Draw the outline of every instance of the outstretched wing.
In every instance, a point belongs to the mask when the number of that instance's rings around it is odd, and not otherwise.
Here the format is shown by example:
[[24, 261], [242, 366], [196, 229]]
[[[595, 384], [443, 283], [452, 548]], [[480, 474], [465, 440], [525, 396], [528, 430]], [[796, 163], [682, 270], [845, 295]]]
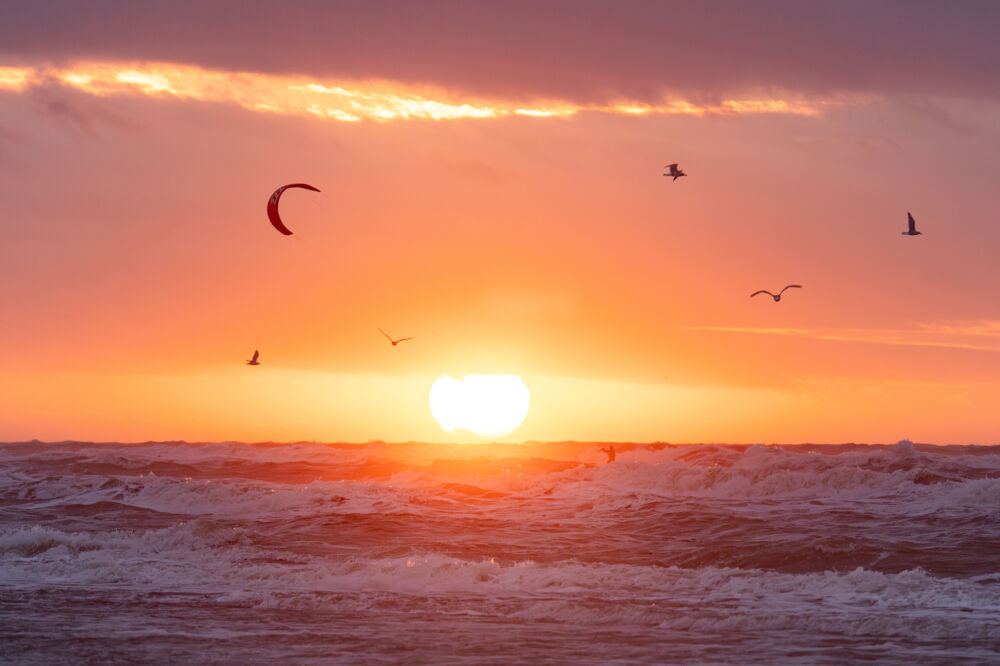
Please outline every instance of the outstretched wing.
[[759, 294], [763, 293], [767, 294], [773, 298], [774, 294], [766, 290], [760, 290], [756, 292], [755, 292], [749, 296], [752, 298]]
[[915, 221], [911, 214], [908, 211], [908, 228], [909, 232], [914, 232], [916, 229]]
[[405, 337], [407, 338], [402, 338], [395, 341], [395, 343], [399, 343], [400, 342], [414, 339], [414, 337]]
[[384, 336], [391, 342], [393, 342], [391, 337], [380, 328], [378, 328], [379, 332]]
[[259, 356], [259, 351], [257, 350], [256, 349], [252, 357], [251, 362], [256, 362]]
[[671, 175], [676, 175], [678, 170], [678, 166], [677, 162], [672, 164], [668, 165]]
[[779, 293], [779, 295], [783, 293], [786, 290], [790, 288], [802, 288], [802, 285], [792, 284], [788, 285], [782, 289]]

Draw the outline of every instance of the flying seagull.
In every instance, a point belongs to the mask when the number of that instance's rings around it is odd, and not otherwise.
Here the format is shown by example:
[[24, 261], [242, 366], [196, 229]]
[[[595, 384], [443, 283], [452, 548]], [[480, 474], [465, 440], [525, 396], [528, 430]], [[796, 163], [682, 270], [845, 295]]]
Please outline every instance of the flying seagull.
[[259, 351], [256, 349], [251, 359], [245, 362], [248, 365], [255, 366], [260, 365], [258, 359], [259, 355]]
[[781, 298], [782, 293], [786, 290], [790, 288], [802, 288], [802, 285], [792, 284], [784, 287], [778, 294], [774, 294], [766, 290], [760, 290], [751, 294], [751, 298], [757, 295], [762, 293], [767, 294], [772, 297], [775, 302], [779, 302]]
[[908, 212], [908, 230], [900, 233], [903, 235], [908, 235], [913, 236], [922, 234], [922, 232], [916, 230], [916, 224], [914, 219], [912, 215]]
[[664, 167], [669, 169], [669, 173], [664, 173], [663, 176], [672, 176], [675, 182], [677, 178], [688, 175], [679, 169], [677, 163], [673, 163]]
[[394, 346], [403, 341], [415, 339], [412, 337], [408, 337], [394, 340], [386, 333], [380, 328], [378, 330], [389, 340], [393, 347]]

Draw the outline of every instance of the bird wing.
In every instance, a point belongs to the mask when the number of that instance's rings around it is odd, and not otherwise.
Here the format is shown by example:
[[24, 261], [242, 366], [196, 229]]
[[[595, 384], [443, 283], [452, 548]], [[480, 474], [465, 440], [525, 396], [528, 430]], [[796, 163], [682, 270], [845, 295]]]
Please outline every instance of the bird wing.
[[783, 293], [786, 290], [790, 288], [802, 288], [802, 286], [800, 285], [794, 284], [790, 284], [783, 288], [779, 294], [779, 295]]
[[379, 332], [384, 336], [391, 342], [392, 342], [392, 338], [380, 328], [378, 328]]
[[766, 290], [760, 290], [756, 292], [755, 292], [750, 296], [751, 298], [762, 293], [768, 294], [768, 295], [773, 297], [775, 295], [770, 292]]
[[414, 337], [404, 337], [406, 338], [402, 338], [395, 341], [396, 343], [400, 342], [414, 339]]
[[255, 350], [251, 360], [253, 362], [257, 361], [257, 360], [259, 356], [259, 350]]
[[915, 220], [914, 219], [910, 213], [909, 212], [907, 213], [908, 217], [908, 227], [910, 232], [912, 232], [916, 230]]
[[675, 175], [677, 173], [678, 169], [678, 165], [679, 164], [676, 163], [668, 165], [670, 170], [671, 175]]

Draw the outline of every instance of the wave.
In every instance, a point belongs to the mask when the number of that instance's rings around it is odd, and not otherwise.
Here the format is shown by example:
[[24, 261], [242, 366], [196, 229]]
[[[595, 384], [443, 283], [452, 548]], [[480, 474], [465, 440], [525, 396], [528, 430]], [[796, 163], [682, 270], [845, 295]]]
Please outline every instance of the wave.
[[[892, 574], [919, 567], [938, 575], [971, 576], [995, 570], [995, 553], [1000, 543], [1000, 456], [997, 449], [927, 450], [905, 442], [891, 447], [663, 446], [623, 446], [614, 464], [581, 463], [595, 451], [592, 444], [561, 448], [564, 459], [537, 457], [472, 457], [385, 466], [394, 453], [388, 445], [377, 444], [345, 450], [318, 445], [262, 446], [242, 450], [238, 444], [67, 445], [0, 447], [0, 517], [0, 526], [52, 528], [82, 533], [149, 529], [207, 520], [244, 530], [259, 544], [299, 555], [365, 554], [379, 556], [434, 552], [469, 560], [488, 554], [502, 559], [596, 563], [739, 567], [795, 573], [866, 568]], [[191, 476], [176, 460], [200, 460], [201, 476]], [[281, 458], [298, 459], [307, 454], [334, 462], [262, 462]], [[422, 456], [433, 455], [433, 445], [414, 445]], [[99, 466], [110, 456], [117, 462], [111, 467]], [[380, 475], [370, 474], [371, 465], [380, 465]], [[245, 465], [252, 458], [254, 474]]]
[[[338, 505], [345, 512], [407, 511], [418, 504], [479, 505], [542, 499], [601, 507], [609, 511], [632, 510], [641, 500], [688, 498], [759, 501], [824, 499], [885, 502], [883, 509], [908, 514], [937, 511], [995, 510], [1000, 507], [1000, 452], [920, 452], [907, 442], [891, 447], [856, 447], [828, 452], [792, 447], [699, 445], [667, 447], [633, 447], [622, 451], [615, 463], [605, 465], [543, 458], [487, 458], [388, 465], [385, 448], [381, 443], [345, 450], [320, 444], [248, 446], [236, 444], [70, 445], [0, 447], [0, 499], [33, 502], [35, 507], [111, 502], [168, 513], [196, 515], [248, 516], [271, 512], [307, 513]], [[576, 458], [589, 458], [594, 446], [580, 446]], [[371, 465], [380, 465], [378, 474], [371, 473]]]
[[0, 444], [0, 460], [45, 460], [72, 459], [94, 462], [118, 462], [135, 466], [157, 462], [170, 462], [184, 464], [225, 461], [229, 462], [242, 461], [265, 462], [355, 463], [364, 461], [377, 454], [384, 444], [379, 441], [364, 445], [348, 444], [331, 444], [311, 442], [279, 443], [253, 443], [231, 442], [210, 443], [168, 442], [151, 442], [139, 444], [101, 443], [66, 441], [55, 443], [36, 442]]
[[[92, 660], [100, 660], [138, 635], [161, 636], [160, 660], [232, 660], [236, 633], [246, 654], [281, 661], [287, 644], [310, 643], [303, 661], [329, 654], [348, 662], [382, 644], [384, 659], [437, 662], [442, 639], [464, 645], [517, 641], [524, 662], [551, 659], [551, 642], [572, 643], [579, 661], [818, 663], [997, 661], [1000, 611], [1000, 447], [931, 447], [904, 442], [889, 446], [616, 445], [618, 460], [608, 465], [598, 443], [564, 443], [467, 447], [426, 444], [327, 445], [323, 444], [0, 444], [0, 624], [9, 627], [13, 654], [36, 655], [39, 662], [79, 659], [79, 617], [100, 618]], [[193, 622], [223, 641], [187, 638]], [[485, 647], [467, 660], [482, 664]], [[837, 645], [837, 653], [823, 653], [820, 645]]]
[[619, 463], [604, 466], [595, 472], [594, 480], [618, 491], [645, 491], [665, 495], [760, 498], [791, 496], [832, 495], [876, 496], [918, 492], [929, 486], [942, 486], [929, 492], [936, 492], [969, 482], [980, 482], [970, 498], [995, 504], [1000, 500], [1000, 495], [988, 489], [1000, 489], [1000, 455], [968, 456], [956, 460], [953, 456], [917, 453], [911, 446], [904, 443], [895, 447], [830, 453], [819, 453], [786, 447], [757, 445], [741, 450], [716, 446], [680, 447], [655, 451], [642, 449], [622, 455]]
[[359, 611], [386, 604], [389, 593], [396, 608], [433, 607], [446, 597], [454, 611], [502, 613], [509, 618], [594, 625], [623, 624], [702, 633], [809, 630], [848, 635], [872, 635], [928, 639], [1000, 640], [1000, 627], [994, 620], [1000, 609], [1000, 574], [961, 579], [938, 577], [918, 569], [891, 574], [858, 568], [852, 571], [797, 574], [715, 567], [686, 568], [563, 561], [544, 563], [532, 561], [464, 560], [436, 553], [390, 558], [319, 558], [286, 554], [277, 559], [256, 547], [247, 532], [208, 520], [197, 520], [159, 530], [86, 534], [39, 528], [0, 531], [0, 571], [5, 584], [21, 587], [72, 585], [98, 589], [109, 586], [201, 595], [207, 602], [254, 607]]
[[299, 515], [314, 516], [333, 506], [340, 512], [365, 513], [380, 512], [407, 505], [409, 492], [396, 490], [385, 484], [360, 481], [317, 481], [304, 484], [286, 484], [252, 480], [221, 480], [161, 477], [152, 472], [135, 477], [94, 475], [61, 477], [0, 474], [0, 498], [16, 499], [21, 510], [59, 510], [71, 506], [83, 506], [101, 503], [147, 509], [157, 512], [190, 516], [209, 515], [220, 517], [246, 518], [269, 514], [281, 514], [289, 518]]

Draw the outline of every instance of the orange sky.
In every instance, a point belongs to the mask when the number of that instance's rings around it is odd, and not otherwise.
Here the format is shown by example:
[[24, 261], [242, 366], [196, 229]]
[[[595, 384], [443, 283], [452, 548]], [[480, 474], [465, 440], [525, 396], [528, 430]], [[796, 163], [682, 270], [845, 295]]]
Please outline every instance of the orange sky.
[[[669, 81], [670, 61], [635, 74], [628, 49], [621, 51], [621, 89], [608, 88], [609, 73], [573, 69], [565, 60], [508, 63], [526, 74], [519, 92], [482, 24], [484, 46], [464, 70], [445, 54], [426, 55], [408, 71], [361, 50], [341, 72], [316, 44], [322, 66], [265, 68], [252, 57], [228, 63], [172, 32], [145, 56], [138, 40], [113, 37], [142, 31], [142, 16], [126, 15], [108, 35], [82, 25], [78, 41], [44, 44], [0, 38], [0, 192], [3, 196], [0, 298], [0, 439], [463, 440], [473, 436], [446, 433], [431, 419], [426, 394], [438, 374], [514, 373], [532, 388], [532, 409], [523, 426], [504, 439], [772, 442], [896, 441], [996, 443], [1000, 425], [1000, 270], [996, 267], [995, 157], [1000, 147], [1000, 103], [989, 72], [978, 82], [958, 54], [936, 69], [908, 69], [905, 60], [837, 65], [837, 53], [805, 39], [773, 46], [787, 59], [814, 62], [814, 80], [769, 54], [701, 53], [704, 85]], [[941, 38], [979, 58], [976, 27], [993, 8], [968, 2]], [[282, 237], [267, 222], [263, 206], [274, 187], [288, 182], [310, 182], [323, 192], [290, 191], [281, 213], [296, 235]], [[793, 282], [805, 285], [777, 304], [748, 294]], [[653, 39], [608, 8], [622, 30], [609, 39]], [[47, 19], [24, 9], [14, 27], [42, 30]], [[676, 161], [691, 175], [674, 183], [660, 175], [663, 164]], [[936, 17], [920, 2], [916, 27], [933, 34]], [[912, 211], [925, 235], [903, 238], [907, 211]], [[375, 328], [417, 340], [391, 348]], [[256, 347], [265, 365], [242, 366]], [[700, 31], [714, 28], [709, 18], [691, 16]]]

